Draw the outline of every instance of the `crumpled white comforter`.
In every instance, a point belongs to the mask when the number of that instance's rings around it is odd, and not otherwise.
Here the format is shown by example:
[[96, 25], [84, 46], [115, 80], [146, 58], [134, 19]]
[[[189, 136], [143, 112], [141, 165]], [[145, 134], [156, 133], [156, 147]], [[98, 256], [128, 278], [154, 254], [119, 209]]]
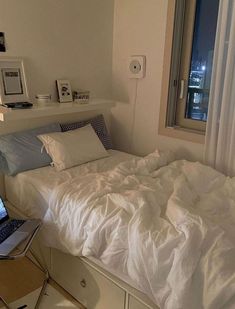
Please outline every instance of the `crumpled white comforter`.
[[190, 309], [208, 308], [212, 309], [221, 308], [235, 308], [235, 178], [229, 178], [207, 166], [183, 160], [174, 161], [170, 153], [161, 154], [157, 151], [144, 158], [137, 158], [121, 163], [112, 170], [100, 173], [92, 173], [77, 177], [59, 185], [53, 192], [45, 218], [44, 232], [49, 246], [61, 249], [74, 255], [93, 256], [99, 259], [111, 269], [115, 269], [126, 274], [137, 284], [139, 288], [151, 297], [160, 308], [175, 309], [181, 308]]

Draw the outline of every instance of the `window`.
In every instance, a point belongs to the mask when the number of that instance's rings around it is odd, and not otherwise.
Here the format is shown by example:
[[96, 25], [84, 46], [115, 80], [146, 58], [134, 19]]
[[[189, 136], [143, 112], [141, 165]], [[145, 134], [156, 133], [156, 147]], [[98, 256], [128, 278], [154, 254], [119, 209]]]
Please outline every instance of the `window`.
[[[174, 20], [168, 21], [168, 27], [171, 22], [172, 33], [167, 29], [166, 37], [171, 35], [171, 54], [165, 49], [165, 61], [164, 69], [167, 69], [166, 61], [170, 61], [168, 76], [168, 90], [163, 92], [167, 97], [167, 101], [165, 127], [171, 127], [184, 129], [204, 133], [206, 126], [210, 88], [214, 46], [216, 31], [217, 20], [219, 5], [219, 0], [169, 0], [170, 6], [173, 7], [174, 12], [168, 12], [168, 17]], [[166, 48], [169, 48], [169, 36], [166, 40]]]

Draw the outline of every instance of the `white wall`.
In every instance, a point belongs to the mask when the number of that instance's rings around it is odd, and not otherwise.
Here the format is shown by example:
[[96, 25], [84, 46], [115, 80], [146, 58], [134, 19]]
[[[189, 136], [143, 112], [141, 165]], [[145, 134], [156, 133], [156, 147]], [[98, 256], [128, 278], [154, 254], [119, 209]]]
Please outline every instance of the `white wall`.
[[[115, 0], [114, 21], [113, 54], [113, 95], [119, 102], [117, 106], [113, 111], [112, 122], [112, 133], [115, 143], [119, 149], [133, 152], [137, 154], [143, 155], [152, 151], [157, 147], [161, 149], [170, 149], [176, 151], [178, 157], [185, 157], [189, 159], [202, 159], [203, 145], [187, 142], [158, 135], [158, 125], [163, 64], [163, 59], [168, 0]], [[147, 59], [147, 65], [146, 78], [137, 81], [128, 78], [128, 57], [131, 55], [146, 55]], [[131, 133], [132, 121], [134, 113], [135, 97], [136, 99], [136, 120], [134, 128], [133, 143], [133, 147], [131, 147]]]
[[[0, 31], [5, 32], [7, 49], [7, 53], [0, 53], [0, 56], [16, 56], [25, 58], [29, 88], [32, 98], [38, 93], [51, 93], [56, 99], [55, 79], [65, 78], [70, 80], [73, 88], [90, 89], [93, 96], [108, 98], [111, 96], [112, 73], [113, 75], [113, 97], [119, 101], [117, 107], [113, 110], [112, 125], [112, 133], [115, 143], [119, 149], [133, 152], [137, 154], [145, 154], [157, 148], [176, 150], [179, 156], [201, 159], [204, 146], [158, 135], [158, 126], [165, 33], [167, 6], [167, 0], [46, 0], [0, 0]], [[145, 78], [137, 82], [128, 78], [127, 68], [129, 55], [144, 54], [147, 58], [147, 73]], [[133, 147], [131, 147], [131, 132], [135, 101], [136, 105], [135, 123], [133, 138]]]
[[26, 61], [28, 84], [32, 98], [38, 93], [52, 93], [54, 100], [56, 97], [55, 80], [63, 78], [71, 80], [71, 84], [74, 89], [90, 89], [93, 96], [106, 98], [110, 98], [111, 94], [112, 43], [113, 29], [113, 0], [0, 0], [0, 31], [5, 32], [7, 51], [6, 53], [0, 53], [0, 56], [11, 56], [24, 57]]
[[[39, 93], [49, 93], [53, 95], [53, 100], [57, 100], [55, 84], [55, 80], [63, 78], [70, 80], [73, 89], [89, 89], [92, 96], [103, 98], [111, 98], [112, 58], [113, 18], [114, 0], [0, 0], [0, 32], [5, 32], [7, 53], [0, 53], [0, 57], [7, 56], [21, 57], [25, 58], [25, 63], [29, 90], [32, 98]], [[56, 121], [66, 122], [93, 116], [96, 112], [40, 118], [26, 121], [0, 122], [0, 135], [11, 132], [39, 126]], [[0, 193], [3, 189], [2, 178], [0, 174]]]

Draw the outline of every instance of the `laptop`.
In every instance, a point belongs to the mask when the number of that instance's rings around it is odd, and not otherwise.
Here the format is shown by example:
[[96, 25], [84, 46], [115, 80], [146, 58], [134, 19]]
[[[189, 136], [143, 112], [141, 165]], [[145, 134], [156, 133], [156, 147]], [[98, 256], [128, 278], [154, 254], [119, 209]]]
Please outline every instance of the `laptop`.
[[0, 195], [0, 256], [7, 256], [13, 250], [23, 241], [29, 236], [38, 228], [41, 223], [41, 219], [32, 219], [22, 220], [14, 219], [10, 219], [3, 200]]

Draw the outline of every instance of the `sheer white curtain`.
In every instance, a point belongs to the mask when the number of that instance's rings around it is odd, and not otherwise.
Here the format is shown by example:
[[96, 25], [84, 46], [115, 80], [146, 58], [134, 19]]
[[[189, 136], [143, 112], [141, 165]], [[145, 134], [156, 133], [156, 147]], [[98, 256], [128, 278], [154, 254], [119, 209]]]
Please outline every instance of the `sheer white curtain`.
[[235, 0], [220, 0], [220, 4], [214, 53], [214, 57], [209, 104], [209, 112], [207, 126], [205, 152], [204, 158], [206, 163], [214, 167], [218, 170], [230, 176], [235, 176]]

